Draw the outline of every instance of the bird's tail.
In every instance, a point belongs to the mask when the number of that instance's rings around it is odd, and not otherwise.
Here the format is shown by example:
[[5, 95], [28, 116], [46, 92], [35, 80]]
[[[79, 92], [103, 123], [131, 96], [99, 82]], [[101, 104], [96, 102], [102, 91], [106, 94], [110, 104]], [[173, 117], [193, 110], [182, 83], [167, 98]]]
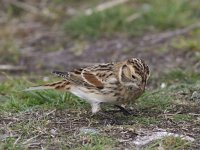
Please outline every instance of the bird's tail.
[[61, 90], [65, 90], [66, 91], [70, 89], [70, 82], [66, 80], [61, 80], [63, 81], [53, 82], [55, 83], [50, 83], [43, 85], [36, 86], [30, 87], [24, 90], [25, 91], [41, 90], [52, 89]]

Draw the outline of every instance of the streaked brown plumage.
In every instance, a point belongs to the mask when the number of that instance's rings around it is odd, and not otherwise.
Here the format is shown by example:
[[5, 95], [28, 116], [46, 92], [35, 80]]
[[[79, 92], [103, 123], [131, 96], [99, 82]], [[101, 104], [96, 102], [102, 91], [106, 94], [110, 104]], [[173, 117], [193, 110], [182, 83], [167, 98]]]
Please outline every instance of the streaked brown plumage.
[[145, 64], [143, 60], [135, 58], [132, 58], [125, 61], [113, 63], [101, 64], [88, 67], [84, 68], [76, 69], [70, 72], [66, 72], [54, 71], [53, 73], [60, 77], [65, 78], [61, 81], [40, 86], [32, 87], [26, 90], [50, 89], [62, 90], [70, 92], [79, 97], [85, 100], [91, 104], [92, 109], [92, 113], [97, 113], [100, 109], [100, 103], [112, 103], [116, 105], [126, 104], [127, 103], [136, 100], [145, 90], [146, 83], [149, 76], [149, 67]]

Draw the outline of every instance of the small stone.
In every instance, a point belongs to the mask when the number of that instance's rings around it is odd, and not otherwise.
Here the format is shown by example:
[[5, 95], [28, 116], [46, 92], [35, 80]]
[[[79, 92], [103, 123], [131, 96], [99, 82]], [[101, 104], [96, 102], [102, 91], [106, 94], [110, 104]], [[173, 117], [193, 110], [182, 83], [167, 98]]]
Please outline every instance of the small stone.
[[50, 81], [49, 80], [49, 77], [43, 77], [43, 81], [46, 82]]
[[166, 87], [166, 83], [161, 83], [161, 87], [162, 89]]
[[80, 129], [80, 133], [85, 134], [89, 134], [94, 135], [99, 134], [99, 131], [98, 130], [94, 128], [89, 128], [83, 127], [81, 128]]
[[195, 100], [200, 101], [200, 93], [199, 93], [196, 91], [195, 90], [192, 94], [191, 99], [197, 101]]
[[160, 142], [158, 149], [159, 150], [165, 150], [165, 149]]
[[51, 129], [50, 132], [52, 135], [56, 135], [57, 133], [55, 129]]

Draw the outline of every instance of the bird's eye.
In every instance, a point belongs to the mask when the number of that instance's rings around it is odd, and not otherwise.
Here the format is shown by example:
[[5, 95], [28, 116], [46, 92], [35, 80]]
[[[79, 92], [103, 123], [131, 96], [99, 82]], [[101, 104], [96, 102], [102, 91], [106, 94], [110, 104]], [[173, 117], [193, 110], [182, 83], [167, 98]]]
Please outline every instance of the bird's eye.
[[137, 79], [136, 78], [133, 74], [132, 77], [133, 79]]

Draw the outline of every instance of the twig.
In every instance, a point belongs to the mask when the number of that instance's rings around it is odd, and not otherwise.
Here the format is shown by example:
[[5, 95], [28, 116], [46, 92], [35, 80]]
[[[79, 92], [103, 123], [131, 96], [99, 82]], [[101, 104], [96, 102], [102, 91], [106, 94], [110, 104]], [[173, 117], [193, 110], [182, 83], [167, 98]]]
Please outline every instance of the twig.
[[97, 6], [93, 9], [92, 8], [88, 9], [85, 11], [85, 15], [89, 15], [88, 16], [93, 14], [95, 12], [100, 12], [104, 10], [108, 9], [121, 4], [128, 2], [130, 0], [111, 0], [113, 1], [109, 1], [101, 4]]
[[15, 0], [10, 0], [12, 1], [8, 1], [8, 3], [12, 4], [18, 7], [23, 9], [32, 13], [37, 14], [41, 11], [38, 10], [38, 8], [32, 6], [27, 4], [27, 3], [22, 2]]
[[98, 65], [100, 64], [98, 63], [86, 62], [83, 62], [79, 63], [74, 63], [73, 65], [85, 66]]
[[28, 139], [24, 142], [23, 143], [24, 145], [28, 143], [34, 139], [40, 136], [41, 135], [37, 135]]
[[127, 22], [131, 22], [141, 17], [143, 15], [140, 13], [135, 13], [129, 16], [124, 20]]
[[54, 14], [48, 11], [50, 10], [46, 9], [40, 10], [39, 8], [35, 7], [32, 6], [26, 3], [19, 1], [15, 0], [11, 0], [7, 2], [11, 4], [12, 4], [24, 10], [33, 13], [31, 14], [43, 15], [51, 18], [55, 18], [55, 14]]
[[194, 113], [188, 113], [189, 115], [196, 116], [200, 116], [200, 114]]
[[24, 66], [20, 66], [6, 65], [0, 65], [0, 70], [11, 71], [19, 71], [26, 70], [26, 67]]
[[21, 138], [21, 135], [15, 140], [14, 145], [16, 145]]
[[44, 118], [48, 116], [56, 111], [56, 109], [55, 109], [51, 111], [46, 113], [46, 114], [43, 115], [37, 118], [41, 119]]
[[9, 134], [9, 137], [13, 137], [13, 135], [12, 130], [9, 126], [11, 122], [9, 124], [4, 122], [3, 120], [3, 125], [6, 132], [7, 133]]
[[45, 114], [44, 117], [48, 116], [56, 111], [56, 109], [53, 110]]
[[196, 23], [191, 25], [187, 27], [180, 29], [179, 29], [172, 31], [167, 32], [155, 35], [147, 36], [144, 37], [141, 44], [142, 46], [144, 42], [149, 42], [151, 44], [156, 44], [168, 39], [179, 35], [185, 34], [190, 31], [195, 29], [200, 28], [200, 22], [198, 22]]
[[29, 149], [30, 148], [37, 148], [43, 143], [40, 142], [36, 142], [38, 143], [32, 143], [27, 145]]

